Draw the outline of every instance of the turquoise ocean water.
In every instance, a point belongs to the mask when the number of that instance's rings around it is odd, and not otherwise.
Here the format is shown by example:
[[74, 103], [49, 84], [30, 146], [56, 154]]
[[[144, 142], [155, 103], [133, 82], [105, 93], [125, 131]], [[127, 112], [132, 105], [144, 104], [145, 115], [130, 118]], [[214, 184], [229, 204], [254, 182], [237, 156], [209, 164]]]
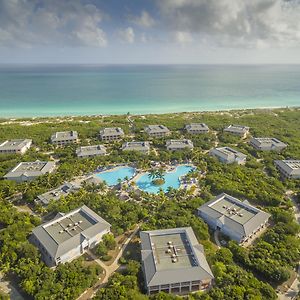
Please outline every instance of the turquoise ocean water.
[[128, 112], [136, 114], [234, 109], [249, 108], [300, 106], [300, 65], [223, 66], [203, 65], [201, 66], [0, 66], [0, 117], [15, 117], [77, 115], [112, 114], [124, 114]]

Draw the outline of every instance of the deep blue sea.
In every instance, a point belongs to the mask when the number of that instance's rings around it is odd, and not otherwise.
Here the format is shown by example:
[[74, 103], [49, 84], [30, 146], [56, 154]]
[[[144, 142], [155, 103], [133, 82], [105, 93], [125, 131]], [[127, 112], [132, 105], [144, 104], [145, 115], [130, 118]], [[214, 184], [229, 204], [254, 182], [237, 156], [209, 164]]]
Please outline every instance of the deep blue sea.
[[300, 106], [300, 65], [260, 65], [252, 66], [238, 65], [164, 66], [86, 66], [77, 66], [0, 66], [0, 117], [17, 117], [73, 115], [124, 114], [128, 112], [135, 114], [178, 112], [272, 107]]

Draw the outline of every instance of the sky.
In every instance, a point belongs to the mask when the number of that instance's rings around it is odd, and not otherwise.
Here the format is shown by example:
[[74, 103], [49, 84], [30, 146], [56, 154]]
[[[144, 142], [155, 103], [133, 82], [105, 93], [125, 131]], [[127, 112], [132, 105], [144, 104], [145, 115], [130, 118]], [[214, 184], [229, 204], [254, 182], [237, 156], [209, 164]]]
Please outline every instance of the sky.
[[300, 64], [300, 0], [0, 0], [0, 63], [32, 64]]

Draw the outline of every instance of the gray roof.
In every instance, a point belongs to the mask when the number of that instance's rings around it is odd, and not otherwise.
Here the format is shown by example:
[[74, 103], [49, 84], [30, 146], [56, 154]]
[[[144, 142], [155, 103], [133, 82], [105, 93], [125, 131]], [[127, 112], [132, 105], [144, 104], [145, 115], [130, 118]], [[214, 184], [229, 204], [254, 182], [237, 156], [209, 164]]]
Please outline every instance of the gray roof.
[[161, 133], [169, 133], [170, 131], [166, 126], [162, 125], [147, 125], [144, 129], [146, 133], [150, 134]]
[[57, 258], [80, 245], [85, 238], [92, 238], [96, 235], [110, 228], [112, 226], [98, 215], [86, 206], [85, 205], [66, 214], [61, 214], [52, 220], [33, 229], [32, 233], [41, 244], [53, 258]]
[[104, 155], [106, 154], [106, 150], [105, 146], [101, 145], [94, 145], [90, 146], [85, 146], [79, 147], [76, 151], [77, 156], [81, 157], [88, 156]]
[[129, 151], [149, 151], [150, 149], [150, 145], [148, 141], [142, 141], [138, 142], [138, 141], [136, 142], [127, 142], [122, 145], [122, 150]]
[[208, 131], [209, 129], [207, 125], [203, 123], [190, 123], [192, 124], [187, 124], [185, 127], [186, 130], [189, 131]]
[[100, 136], [122, 136], [124, 135], [124, 131], [119, 127], [112, 127], [108, 128], [105, 128], [100, 130]]
[[35, 177], [40, 176], [52, 171], [53, 170], [55, 166], [55, 162], [53, 161], [40, 161], [38, 160], [34, 162], [22, 162], [20, 163], [4, 176], [5, 178], [9, 177], [10, 178], [24, 176], [31, 177]]
[[300, 175], [300, 160], [275, 160], [275, 165], [291, 176], [294, 175]]
[[[140, 232], [142, 261], [145, 278], [147, 286], [151, 286], [176, 283], [185, 281], [204, 280], [209, 280], [213, 278], [213, 275], [207, 262], [204, 252], [203, 246], [199, 244], [191, 227], [185, 227], [181, 228], [167, 229], [162, 230], [146, 231]], [[172, 262], [171, 253], [166, 253], [166, 251], [170, 245], [174, 246], [173, 249], [176, 254], [176, 262]]]
[[174, 140], [168, 140], [166, 143], [166, 147], [169, 149], [178, 149], [193, 148], [193, 144], [191, 140], [186, 139], [182, 139], [176, 140], [172, 139]]
[[217, 147], [219, 148], [215, 148], [210, 151], [210, 154], [212, 154], [220, 158], [222, 158], [226, 160], [247, 159], [245, 158], [248, 156], [232, 148], [228, 147]]
[[212, 219], [218, 219], [223, 224], [228, 226], [232, 231], [237, 233], [242, 236], [247, 236], [257, 229], [257, 227], [269, 219], [270, 215], [267, 213], [251, 205], [250, 205], [248, 201], [241, 201], [229, 195], [222, 193], [212, 200], [202, 205], [198, 210], [205, 213], [207, 215]]
[[248, 133], [250, 128], [246, 126], [238, 125], [230, 125], [224, 129], [225, 132], [229, 132], [233, 133], [242, 134]]
[[276, 149], [282, 149], [286, 147], [287, 147], [287, 145], [279, 140], [275, 138], [253, 138], [250, 140], [250, 144], [254, 146], [256, 148], [271, 149], [269, 150]]
[[58, 132], [54, 133], [51, 137], [51, 141], [54, 142], [58, 142], [68, 140], [74, 140], [74, 141], [78, 139], [78, 135], [77, 131], [66, 131], [64, 132]]
[[32, 140], [30, 139], [15, 139], [11, 140], [7, 140], [1, 144], [0, 145], [0, 150], [3, 151], [16, 151], [20, 150], [25, 147], [30, 147]]
[[80, 189], [80, 186], [70, 182], [67, 182], [57, 188], [40, 195], [37, 198], [37, 202], [42, 203], [40, 204], [47, 205], [52, 200], [58, 200], [63, 196], [67, 196], [67, 195]]

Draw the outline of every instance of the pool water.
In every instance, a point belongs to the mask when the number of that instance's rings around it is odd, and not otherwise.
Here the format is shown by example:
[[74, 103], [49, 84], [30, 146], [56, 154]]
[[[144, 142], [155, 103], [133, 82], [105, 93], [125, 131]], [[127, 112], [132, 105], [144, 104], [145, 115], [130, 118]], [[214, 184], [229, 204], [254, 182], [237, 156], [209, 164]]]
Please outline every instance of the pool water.
[[180, 188], [180, 177], [185, 175], [189, 173], [191, 171], [195, 169], [195, 167], [188, 165], [181, 165], [183, 166], [179, 166], [173, 171], [165, 173], [164, 180], [165, 178], [165, 183], [162, 185], [157, 186], [152, 183], [152, 179], [148, 177], [149, 173], [145, 173], [140, 177], [139, 178], [136, 183], [139, 189], [149, 193], [157, 194], [160, 190], [161, 188], [165, 193], [169, 187], [176, 189]]
[[114, 186], [118, 184], [119, 183], [119, 179], [122, 181], [124, 181], [126, 177], [129, 179], [131, 179], [135, 174], [135, 168], [126, 166], [124, 167], [119, 167], [106, 171], [105, 171], [98, 173], [95, 174], [96, 177], [101, 179], [101, 180], [105, 181], [108, 186]]

